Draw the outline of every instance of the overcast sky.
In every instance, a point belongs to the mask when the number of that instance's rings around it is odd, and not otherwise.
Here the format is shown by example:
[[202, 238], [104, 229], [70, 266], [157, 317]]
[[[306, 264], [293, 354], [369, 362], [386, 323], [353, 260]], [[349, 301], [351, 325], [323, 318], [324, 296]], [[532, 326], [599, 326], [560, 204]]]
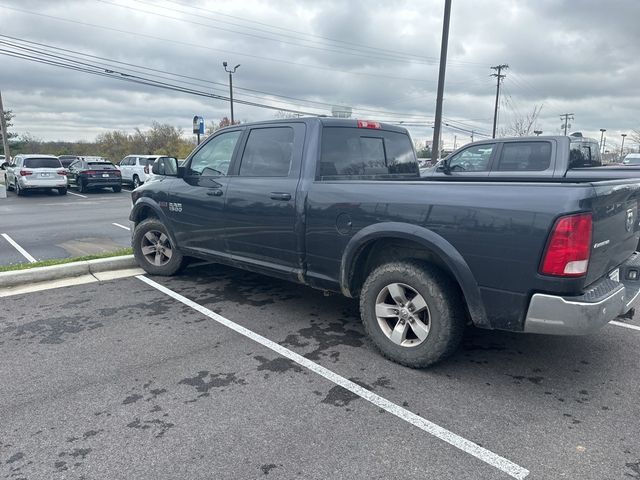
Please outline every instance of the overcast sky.
[[[234, 77], [234, 96], [238, 99], [310, 113], [331, 114], [331, 105], [352, 106], [355, 117], [405, 123], [416, 140], [431, 139], [444, 1], [313, 0], [234, 1], [138, 0], [70, 1], [0, 0], [0, 33], [22, 41], [0, 37], [0, 41], [18, 44], [19, 48], [0, 43], [0, 48], [42, 59], [44, 50], [56, 56], [47, 61], [66, 62], [71, 54], [83, 67], [128, 79], [147, 78], [174, 86], [228, 96], [228, 79], [221, 63], [241, 64]], [[470, 141], [468, 130], [475, 130], [477, 139], [491, 132], [496, 83], [489, 66], [508, 64], [501, 95], [499, 125], [502, 129], [537, 106], [543, 106], [536, 126], [546, 134], [560, 134], [562, 113], [574, 113], [571, 129], [600, 139], [599, 128], [606, 128], [607, 145], [619, 146], [622, 134], [640, 127], [640, 0], [453, 0], [444, 107], [446, 122], [459, 128], [445, 127], [443, 139], [447, 148]], [[90, 140], [103, 131], [146, 129], [153, 120], [190, 130], [193, 114], [217, 121], [229, 113], [229, 101], [187, 94], [0, 55], [0, 82], [5, 108], [15, 111], [13, 131], [47, 140]], [[236, 103], [235, 119], [250, 121], [273, 118], [276, 111]], [[47, 46], [26, 45], [22, 39]], [[76, 52], [50, 50], [51, 46]]]

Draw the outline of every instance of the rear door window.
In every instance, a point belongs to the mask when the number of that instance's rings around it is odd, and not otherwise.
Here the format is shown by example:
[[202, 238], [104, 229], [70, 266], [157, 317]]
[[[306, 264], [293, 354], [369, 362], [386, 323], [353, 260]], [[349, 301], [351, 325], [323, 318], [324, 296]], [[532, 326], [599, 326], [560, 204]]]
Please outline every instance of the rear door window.
[[62, 166], [60, 162], [57, 158], [29, 158], [24, 160], [24, 168], [59, 168]]
[[323, 129], [320, 161], [317, 167], [317, 179], [322, 180], [338, 179], [346, 177], [370, 177], [406, 174], [410, 176], [419, 176], [419, 169], [411, 141], [408, 135], [402, 133], [371, 129], [335, 127], [326, 127]]
[[242, 158], [239, 172], [239, 176], [285, 177], [289, 175], [293, 155], [294, 131], [292, 127], [275, 127], [271, 128], [265, 128], [253, 129], [249, 134]]
[[552, 151], [550, 142], [512, 142], [503, 144], [497, 167], [493, 170], [502, 171], [543, 171], [548, 169], [551, 164], [551, 153]]

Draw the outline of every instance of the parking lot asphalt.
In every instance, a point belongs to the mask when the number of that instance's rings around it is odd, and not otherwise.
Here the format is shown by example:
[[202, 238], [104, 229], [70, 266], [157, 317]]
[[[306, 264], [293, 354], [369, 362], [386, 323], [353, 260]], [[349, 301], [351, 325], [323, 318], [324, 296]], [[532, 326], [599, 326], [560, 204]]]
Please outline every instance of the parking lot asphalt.
[[111, 251], [130, 246], [130, 236], [128, 218], [131, 205], [130, 192], [125, 190], [119, 193], [114, 193], [109, 190], [96, 190], [83, 195], [71, 190], [65, 197], [53, 192], [28, 192], [26, 196], [19, 197], [13, 192], [8, 192], [7, 198], [0, 199], [0, 266], [37, 260], [74, 257]]
[[[356, 301], [213, 264], [190, 268], [179, 277], [148, 277], [169, 291], [160, 291], [137, 277], [4, 298], [0, 312], [0, 473], [7, 478], [214, 478], [226, 479], [277, 478], [387, 478], [487, 479], [510, 478], [507, 473], [429, 433], [268, 347], [270, 341], [372, 392], [387, 401], [530, 471], [526, 478], [608, 479], [640, 478], [639, 403], [639, 330], [612, 325], [588, 337], [548, 337], [469, 329], [460, 350], [451, 359], [427, 370], [411, 370], [383, 359], [363, 336]], [[216, 320], [217, 314], [252, 333], [250, 339]], [[180, 294], [196, 304], [180, 303]], [[627, 323], [640, 326], [636, 317]]]

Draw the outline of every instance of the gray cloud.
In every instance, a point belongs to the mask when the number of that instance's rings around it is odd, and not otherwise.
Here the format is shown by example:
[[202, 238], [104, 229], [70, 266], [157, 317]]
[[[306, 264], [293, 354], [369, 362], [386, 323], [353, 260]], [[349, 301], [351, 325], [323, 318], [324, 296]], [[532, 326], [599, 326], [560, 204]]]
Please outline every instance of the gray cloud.
[[[0, 22], [3, 34], [219, 83], [191, 87], [227, 95], [227, 77], [220, 62], [242, 63], [233, 81], [236, 86], [329, 104], [351, 104], [359, 117], [411, 122], [431, 122], [434, 110], [443, 8], [443, 1], [424, 2], [368, 0], [201, 2], [199, 11], [186, 7], [184, 1], [68, 1], [4, 0], [2, 4], [18, 9], [108, 27], [103, 29], [7, 9], [0, 5]], [[596, 137], [603, 126], [614, 142], [622, 132], [640, 128], [640, 63], [635, 59], [640, 41], [640, 2], [634, 0], [594, 1], [547, 0], [508, 2], [497, 0], [456, 0], [453, 5], [444, 115], [480, 131], [490, 131], [495, 86], [488, 67], [501, 63], [509, 63], [500, 116], [502, 124], [531, 111], [535, 105], [544, 105], [537, 127], [548, 133], [559, 133], [560, 113], [575, 112], [574, 128]], [[0, 56], [0, 82], [6, 106], [16, 113], [14, 130], [47, 139], [90, 139], [105, 130], [147, 128], [153, 120], [174, 124], [188, 130], [192, 116], [197, 113], [215, 121], [228, 113], [228, 103], [152, 88]], [[237, 98], [328, 114], [330, 107], [237, 90]], [[237, 104], [236, 117], [248, 121], [272, 118], [275, 112]], [[410, 127], [415, 138], [428, 139], [432, 133], [431, 127]], [[450, 146], [455, 132], [460, 141], [468, 141], [468, 134], [446, 129], [444, 139]], [[339, 39], [346, 43], [329, 42], [309, 35]]]

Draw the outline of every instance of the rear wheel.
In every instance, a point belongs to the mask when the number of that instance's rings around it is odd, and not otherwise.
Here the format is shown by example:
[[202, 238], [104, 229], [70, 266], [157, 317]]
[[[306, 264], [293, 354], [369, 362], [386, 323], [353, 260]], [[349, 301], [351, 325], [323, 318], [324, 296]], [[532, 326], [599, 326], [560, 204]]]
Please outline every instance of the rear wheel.
[[58, 188], [58, 193], [61, 195], [66, 195], [67, 193], [67, 188]]
[[122, 187], [120, 186], [115, 186], [113, 187], [112, 188], [114, 193], [118, 193], [121, 192]]
[[175, 274], [187, 264], [186, 259], [178, 249], [173, 244], [166, 228], [163, 223], [154, 218], [149, 218], [138, 224], [135, 228], [133, 236], [133, 242], [134, 255], [140, 267], [150, 274], [168, 276]]
[[135, 189], [139, 187], [142, 183], [140, 181], [139, 177], [136, 175], [134, 175], [133, 178], [133, 188]]
[[377, 268], [368, 276], [361, 291], [360, 306], [362, 319], [365, 329], [373, 342], [383, 355], [396, 362], [414, 368], [423, 368], [438, 362], [455, 351], [461, 341], [466, 315], [458, 288], [449, 277], [429, 264], [415, 261], [400, 261], [383, 265]]
[[23, 196], [25, 192], [24, 191], [20, 186], [18, 181], [16, 179], [14, 186], [16, 193], [19, 196]]

